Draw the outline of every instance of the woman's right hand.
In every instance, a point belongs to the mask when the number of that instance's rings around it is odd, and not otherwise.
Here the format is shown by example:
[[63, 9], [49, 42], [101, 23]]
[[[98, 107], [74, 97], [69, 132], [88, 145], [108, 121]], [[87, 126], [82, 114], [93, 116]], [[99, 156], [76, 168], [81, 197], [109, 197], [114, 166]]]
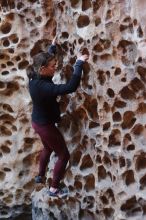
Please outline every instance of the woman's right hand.
[[85, 62], [86, 61], [89, 59], [89, 55], [85, 54], [83, 55], [80, 56], [80, 58], [79, 56], [77, 60], [81, 60]]

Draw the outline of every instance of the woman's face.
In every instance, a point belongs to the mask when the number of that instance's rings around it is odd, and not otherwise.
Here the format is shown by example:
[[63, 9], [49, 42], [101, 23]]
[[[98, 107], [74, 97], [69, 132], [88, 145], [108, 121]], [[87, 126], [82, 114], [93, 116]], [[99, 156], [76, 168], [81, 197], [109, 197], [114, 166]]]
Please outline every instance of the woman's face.
[[56, 66], [57, 62], [54, 58], [53, 60], [49, 61], [47, 65], [46, 66], [42, 66], [41, 69], [40, 73], [41, 71], [41, 75], [48, 76], [49, 76], [53, 77], [56, 70]]

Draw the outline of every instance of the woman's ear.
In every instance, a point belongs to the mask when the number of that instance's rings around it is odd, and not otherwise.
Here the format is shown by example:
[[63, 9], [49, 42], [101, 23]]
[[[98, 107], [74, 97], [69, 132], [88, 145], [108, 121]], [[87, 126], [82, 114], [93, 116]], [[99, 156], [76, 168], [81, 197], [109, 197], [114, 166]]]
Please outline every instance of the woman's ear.
[[41, 66], [40, 68], [40, 72], [42, 72], [43, 73], [45, 66]]

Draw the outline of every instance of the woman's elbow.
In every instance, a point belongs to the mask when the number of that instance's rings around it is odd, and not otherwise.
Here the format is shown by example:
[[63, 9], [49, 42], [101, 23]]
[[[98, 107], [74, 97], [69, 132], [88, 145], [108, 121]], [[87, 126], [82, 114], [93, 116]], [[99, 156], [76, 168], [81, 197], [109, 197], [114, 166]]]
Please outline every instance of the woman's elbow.
[[69, 93], [72, 93], [76, 91], [78, 87], [77, 85], [76, 87], [72, 87], [69, 89]]

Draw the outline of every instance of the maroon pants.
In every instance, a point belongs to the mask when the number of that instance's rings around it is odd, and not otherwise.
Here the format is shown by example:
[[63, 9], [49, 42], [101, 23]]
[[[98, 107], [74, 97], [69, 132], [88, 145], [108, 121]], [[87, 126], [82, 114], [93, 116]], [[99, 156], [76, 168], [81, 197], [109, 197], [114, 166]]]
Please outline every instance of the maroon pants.
[[40, 154], [39, 174], [41, 176], [45, 176], [47, 166], [49, 162], [51, 153], [54, 151], [58, 157], [58, 159], [55, 165], [53, 173], [52, 187], [57, 188], [59, 187], [60, 180], [64, 177], [65, 172], [67, 163], [70, 157], [66, 144], [62, 135], [56, 126], [52, 123], [50, 123], [46, 125], [40, 125], [33, 122], [32, 121], [32, 125], [36, 133], [38, 133], [40, 137], [43, 144], [43, 149]]

